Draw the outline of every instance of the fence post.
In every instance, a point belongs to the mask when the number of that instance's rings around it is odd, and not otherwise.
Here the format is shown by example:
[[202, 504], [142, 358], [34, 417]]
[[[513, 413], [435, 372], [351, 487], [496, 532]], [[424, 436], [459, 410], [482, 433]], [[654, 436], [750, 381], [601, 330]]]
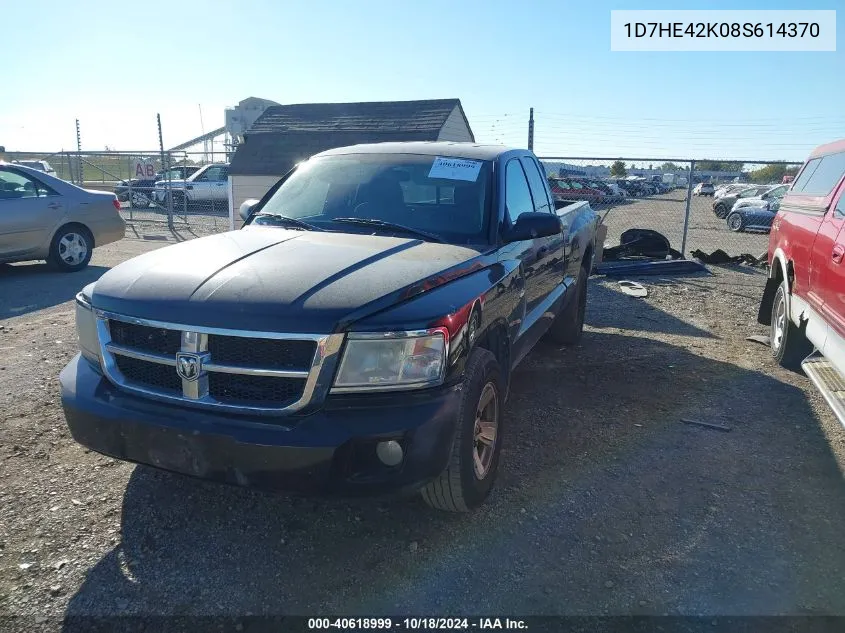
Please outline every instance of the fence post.
[[688, 234], [690, 213], [693, 184], [693, 175], [695, 167], [695, 161], [691, 160], [690, 165], [686, 198], [684, 222], [683, 229], [681, 254], [683, 258], [686, 259], [686, 247]]

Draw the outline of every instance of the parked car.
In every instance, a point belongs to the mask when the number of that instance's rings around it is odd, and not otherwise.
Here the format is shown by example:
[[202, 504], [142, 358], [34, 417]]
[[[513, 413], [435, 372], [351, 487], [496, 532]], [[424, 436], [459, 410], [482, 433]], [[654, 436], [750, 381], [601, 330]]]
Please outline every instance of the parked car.
[[789, 190], [789, 185], [778, 185], [773, 187], [769, 187], [761, 194], [757, 196], [744, 196], [739, 198], [733, 205], [732, 210], [738, 210], [751, 207], [766, 208], [777, 211], [781, 201]]
[[584, 186], [597, 191], [601, 191], [604, 195], [603, 202], [617, 202], [623, 198], [609, 185], [609, 184], [599, 180], [586, 178], [578, 179]]
[[586, 201], [596, 204], [603, 204], [605, 196], [604, 192], [586, 186], [574, 178], [550, 178], [549, 182], [553, 196], [555, 200], [579, 200]]
[[800, 366], [821, 392], [839, 420], [845, 425], [845, 274], [845, 139], [816, 148], [808, 158], [781, 202], [771, 230], [769, 244], [769, 273], [758, 316], [760, 322], [770, 326], [771, 349], [775, 359], [785, 367], [796, 368]]
[[693, 195], [700, 196], [714, 196], [715, 191], [714, 184], [707, 182], [702, 182], [697, 184], [693, 190]]
[[574, 344], [581, 335], [599, 217], [586, 202], [556, 205], [537, 159], [530, 151], [455, 143], [381, 143], [328, 150], [312, 158], [279, 181], [261, 201], [248, 200], [239, 209], [245, 228], [158, 249], [122, 263], [82, 290], [76, 300], [80, 353], [60, 372], [62, 403], [69, 428], [76, 441], [100, 453], [186, 474], [248, 486], [357, 494], [420, 489], [429, 506], [463, 512], [482, 504], [493, 484], [504, 439], [502, 418], [512, 370], [545, 334], [563, 344]]
[[42, 172], [54, 177], [58, 177], [54, 168], [45, 160], [15, 160], [11, 162], [14, 164], [19, 165]]
[[743, 188], [739, 190], [735, 190], [730, 193], [726, 193], [719, 197], [714, 197], [714, 201], [712, 207], [714, 214], [719, 218], [726, 218], [729, 213], [737, 201], [746, 198], [755, 198], [764, 194], [773, 188], [767, 185], [760, 185]]
[[631, 197], [641, 197], [646, 195], [646, 191], [641, 180], [630, 179], [621, 179], [616, 182], [627, 191]]
[[156, 182], [182, 181], [199, 171], [200, 166], [176, 166], [167, 171], [159, 171], [152, 179], [138, 179], [122, 180], [115, 186], [114, 191], [120, 201], [124, 202], [128, 201], [135, 208], [147, 208], [153, 200], [153, 194]]
[[613, 192], [613, 196], [618, 200], [622, 200], [628, 197], [629, 195], [627, 191], [615, 181], [609, 181], [605, 183], [611, 190]]
[[86, 190], [41, 171], [18, 164], [0, 162], [0, 262], [12, 262], [45, 259], [56, 268], [63, 271], [77, 271], [88, 265], [94, 248], [124, 238], [125, 225], [119, 211], [120, 204], [112, 193]]
[[772, 209], [768, 204], [761, 206], [748, 206], [733, 210], [727, 215], [726, 222], [729, 229], [735, 232], [741, 232], [749, 230], [769, 232], [776, 213], [776, 209]]
[[157, 181], [154, 186], [154, 202], [165, 205], [169, 190], [172, 194], [172, 201], [174, 208], [180, 208], [186, 205], [201, 203], [226, 202], [228, 198], [228, 163], [214, 163], [202, 167], [185, 179], [165, 181]]
[[754, 186], [748, 183], [730, 183], [728, 184], [724, 184], [714, 190], [714, 198], [719, 198], [727, 195], [734, 194]]

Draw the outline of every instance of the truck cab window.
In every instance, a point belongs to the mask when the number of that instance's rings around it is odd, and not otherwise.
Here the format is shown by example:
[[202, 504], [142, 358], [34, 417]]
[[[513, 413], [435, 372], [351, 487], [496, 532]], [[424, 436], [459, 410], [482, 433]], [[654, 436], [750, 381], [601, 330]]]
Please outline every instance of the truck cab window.
[[521, 214], [534, 211], [534, 205], [526, 178], [523, 170], [518, 159], [513, 159], [508, 162], [506, 170], [506, 211], [511, 222], [515, 224], [518, 218]]
[[529, 183], [530, 189], [534, 202], [534, 208], [535, 212], [551, 213], [553, 208], [552, 204], [547, 195], [547, 190], [543, 183], [543, 178], [540, 173], [537, 165], [531, 158], [523, 157], [521, 161]]

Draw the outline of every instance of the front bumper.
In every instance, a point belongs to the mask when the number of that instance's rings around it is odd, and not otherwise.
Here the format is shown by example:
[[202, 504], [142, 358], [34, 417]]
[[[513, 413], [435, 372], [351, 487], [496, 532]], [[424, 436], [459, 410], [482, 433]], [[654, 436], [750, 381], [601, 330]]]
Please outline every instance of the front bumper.
[[[378, 396], [330, 397], [319, 411], [306, 415], [273, 418], [224, 415], [137, 398], [117, 389], [78, 354], [60, 373], [62, 403], [70, 432], [77, 442], [99, 453], [188, 475], [243, 486], [314, 493], [373, 494], [416, 490], [446, 469], [454, 437], [460, 393], [458, 386], [423, 392], [383, 394]], [[376, 442], [393, 439], [403, 445], [405, 460], [397, 467], [386, 467], [375, 457]]]

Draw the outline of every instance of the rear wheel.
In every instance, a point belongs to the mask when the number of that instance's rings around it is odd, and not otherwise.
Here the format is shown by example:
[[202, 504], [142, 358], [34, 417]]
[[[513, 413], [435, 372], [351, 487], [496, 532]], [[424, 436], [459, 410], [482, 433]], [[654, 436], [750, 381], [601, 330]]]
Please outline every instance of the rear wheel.
[[814, 347], [805, 334], [804, 329], [796, 325], [791, 319], [789, 314], [788, 293], [787, 282], [783, 281], [777, 290], [773, 301], [770, 331], [770, 345], [772, 354], [776, 361], [783, 367], [794, 370], [799, 368], [803, 360], [812, 352]]
[[571, 346], [576, 344], [581, 339], [585, 318], [587, 295], [587, 281], [592, 263], [592, 257], [589, 262], [583, 261], [574, 290], [575, 294], [570, 300], [569, 304], [556, 317], [548, 332], [548, 337], [556, 343]]
[[79, 226], [68, 226], [59, 230], [54, 237], [51, 246], [48, 261], [51, 265], [61, 271], [72, 272], [80, 270], [86, 267], [90, 261], [92, 255], [94, 244], [93, 238], [86, 228]]
[[505, 391], [499, 366], [493, 354], [486, 349], [478, 348], [472, 352], [467, 364], [458, 414], [457, 429], [448, 466], [438, 477], [426, 485], [421, 491], [424, 501], [433, 508], [453, 512], [466, 512], [481, 505], [491, 491], [497, 471], [501, 447], [502, 413]]
[[730, 229], [735, 232], [739, 232], [743, 231], [745, 225], [745, 221], [743, 217], [740, 213], [734, 212], [727, 217], [727, 224]]

